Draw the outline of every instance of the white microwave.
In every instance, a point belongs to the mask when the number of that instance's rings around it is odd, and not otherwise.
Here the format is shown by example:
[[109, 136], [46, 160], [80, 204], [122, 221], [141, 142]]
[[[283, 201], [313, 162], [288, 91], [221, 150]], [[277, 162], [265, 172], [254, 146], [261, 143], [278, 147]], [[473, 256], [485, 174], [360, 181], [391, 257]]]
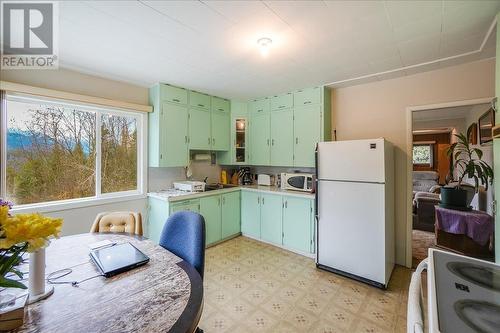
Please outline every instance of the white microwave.
[[286, 190], [292, 190], [308, 192], [312, 192], [314, 187], [314, 183], [313, 174], [301, 173], [281, 173], [281, 189]]

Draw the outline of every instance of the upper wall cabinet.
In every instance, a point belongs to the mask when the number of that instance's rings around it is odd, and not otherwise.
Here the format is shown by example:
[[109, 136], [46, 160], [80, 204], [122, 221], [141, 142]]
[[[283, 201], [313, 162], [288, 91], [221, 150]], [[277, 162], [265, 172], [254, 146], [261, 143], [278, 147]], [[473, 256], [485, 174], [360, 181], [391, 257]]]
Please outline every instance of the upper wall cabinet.
[[288, 108], [292, 108], [294, 104], [293, 95], [292, 93], [288, 93], [280, 95], [274, 96], [271, 99], [271, 110], [279, 110]]
[[221, 98], [164, 84], [157, 84], [150, 89], [150, 103], [154, 108], [153, 112], [149, 114], [149, 166], [154, 167], [178, 167], [188, 165], [189, 150], [204, 150], [227, 151], [230, 146], [230, 101]]
[[310, 88], [298, 90], [294, 93], [294, 98], [295, 106], [299, 107], [302, 106], [314, 104], [320, 104], [322, 101], [322, 97], [323, 87], [312, 87], [314, 88]]
[[249, 159], [249, 145], [248, 116], [248, 102], [231, 101], [230, 110], [231, 117], [230, 122], [230, 146], [228, 151], [218, 152], [217, 157], [219, 163], [225, 165], [243, 165], [248, 164]]
[[200, 108], [210, 110], [210, 106], [211, 98], [209, 95], [193, 91], [189, 91], [189, 106], [192, 107]]
[[188, 161], [188, 119], [187, 92], [185, 89], [164, 85], [156, 85], [150, 89], [150, 104], [153, 105], [153, 111], [149, 116], [149, 127], [148, 131], [149, 137], [148, 147], [149, 153], [149, 165], [153, 167], [174, 167], [187, 165]]
[[186, 89], [178, 87], [172, 86], [166, 84], [162, 84], [161, 87], [161, 95], [160, 97], [162, 101], [166, 101], [179, 104], [187, 104], [188, 100], [188, 92]]
[[261, 99], [253, 100], [249, 102], [249, 111], [251, 115], [258, 114], [262, 114], [270, 111], [270, 98], [265, 98]]

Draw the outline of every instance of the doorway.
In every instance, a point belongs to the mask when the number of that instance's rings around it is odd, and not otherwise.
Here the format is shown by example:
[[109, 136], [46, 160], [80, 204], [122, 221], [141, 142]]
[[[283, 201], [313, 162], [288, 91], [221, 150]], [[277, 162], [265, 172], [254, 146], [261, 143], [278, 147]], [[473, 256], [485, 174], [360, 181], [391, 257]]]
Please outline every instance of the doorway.
[[[449, 146], [457, 141], [457, 134], [461, 133], [465, 134], [470, 125], [476, 128], [471, 138], [472, 145], [483, 151], [483, 160], [492, 166], [493, 160], [493, 148], [491, 142], [481, 142], [478, 127], [478, 119], [491, 108], [491, 99], [475, 100], [408, 108], [408, 188], [408, 231], [407, 263], [413, 267], [426, 257], [429, 248], [442, 246], [437, 239], [435, 207], [440, 204], [440, 189], [448, 183], [456, 178], [456, 171], [450, 173], [450, 167], [454, 162], [454, 157], [447, 154]], [[475, 209], [492, 215], [493, 191], [492, 185], [487, 191], [483, 187], [475, 196], [471, 205]]]

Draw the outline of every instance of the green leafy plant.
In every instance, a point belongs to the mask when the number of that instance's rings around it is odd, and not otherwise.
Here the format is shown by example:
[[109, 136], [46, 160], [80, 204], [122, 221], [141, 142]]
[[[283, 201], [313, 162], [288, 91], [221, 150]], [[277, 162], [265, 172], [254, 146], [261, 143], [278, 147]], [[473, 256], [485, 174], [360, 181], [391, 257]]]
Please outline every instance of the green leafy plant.
[[467, 136], [462, 133], [454, 134], [459, 140], [448, 147], [447, 153], [448, 157], [454, 157], [450, 164], [450, 174], [453, 179], [454, 170], [458, 170], [458, 184], [457, 188], [460, 188], [465, 177], [474, 180], [475, 190], [477, 193], [480, 183], [485, 186], [487, 191], [489, 184], [492, 184], [493, 180], [493, 171], [492, 167], [482, 160], [483, 154], [481, 149], [472, 147], [469, 139], [471, 136], [472, 126], [470, 126], [467, 131]]

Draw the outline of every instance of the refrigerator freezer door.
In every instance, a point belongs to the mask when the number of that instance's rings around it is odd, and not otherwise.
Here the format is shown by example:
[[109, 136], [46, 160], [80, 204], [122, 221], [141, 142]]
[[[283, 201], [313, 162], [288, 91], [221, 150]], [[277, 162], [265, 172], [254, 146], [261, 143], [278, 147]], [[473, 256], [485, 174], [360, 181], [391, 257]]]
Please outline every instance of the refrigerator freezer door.
[[385, 188], [384, 184], [331, 181], [318, 181], [318, 213], [319, 217], [317, 229], [318, 237], [317, 263], [322, 265], [370, 280], [385, 284], [385, 255], [384, 251], [385, 245], [384, 194]]
[[337, 180], [384, 183], [385, 179], [384, 154], [384, 139], [375, 139], [371, 140], [360, 140], [346, 141], [324, 142], [318, 143], [318, 179], [323, 180]]

